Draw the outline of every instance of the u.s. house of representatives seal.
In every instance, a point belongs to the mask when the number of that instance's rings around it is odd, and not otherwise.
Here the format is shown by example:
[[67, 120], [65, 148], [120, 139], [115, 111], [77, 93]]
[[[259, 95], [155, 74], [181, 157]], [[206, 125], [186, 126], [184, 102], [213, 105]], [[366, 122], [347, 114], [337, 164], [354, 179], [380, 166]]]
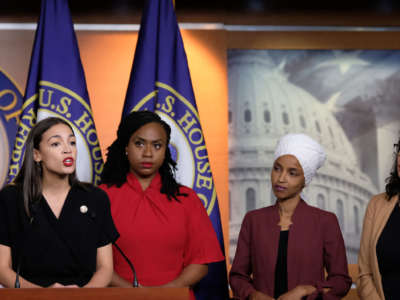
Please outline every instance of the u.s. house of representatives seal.
[[6, 180], [10, 158], [13, 147], [19, 119], [20, 111], [22, 104], [22, 94], [16, 83], [14, 81], [5, 71], [0, 68], [0, 188], [4, 185]]
[[[87, 102], [79, 95], [73, 91], [62, 86], [48, 81], [40, 81], [38, 92], [23, 103], [20, 126], [17, 133], [15, 146], [11, 160], [9, 176], [15, 176], [20, 167], [21, 156], [23, 156], [25, 141], [30, 130], [37, 120], [40, 120], [50, 116], [58, 117], [67, 121], [73, 128], [77, 141], [77, 152], [78, 152], [76, 164], [77, 168], [77, 175], [80, 181], [92, 182], [97, 185], [100, 181], [100, 176], [103, 166], [101, 151], [90, 108]], [[39, 108], [36, 116], [35, 107]]]
[[203, 203], [209, 215], [211, 214], [216, 203], [216, 193], [209, 162], [203, 134], [200, 125], [199, 116], [197, 111], [190, 101], [185, 98], [170, 86], [156, 81], [157, 90], [149, 94], [141, 100], [133, 107], [132, 111], [145, 110], [154, 110], [165, 121], [171, 126], [171, 151], [177, 163], [178, 170], [176, 176], [178, 182], [192, 188], [197, 194]]

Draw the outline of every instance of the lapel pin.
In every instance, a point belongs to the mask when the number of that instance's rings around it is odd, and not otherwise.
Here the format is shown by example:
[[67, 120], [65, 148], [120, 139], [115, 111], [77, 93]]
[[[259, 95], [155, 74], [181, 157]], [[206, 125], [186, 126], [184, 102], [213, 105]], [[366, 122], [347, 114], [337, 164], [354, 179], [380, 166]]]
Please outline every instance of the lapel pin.
[[80, 211], [82, 214], [86, 214], [88, 210], [88, 207], [86, 205], [82, 205], [81, 207], [80, 205]]

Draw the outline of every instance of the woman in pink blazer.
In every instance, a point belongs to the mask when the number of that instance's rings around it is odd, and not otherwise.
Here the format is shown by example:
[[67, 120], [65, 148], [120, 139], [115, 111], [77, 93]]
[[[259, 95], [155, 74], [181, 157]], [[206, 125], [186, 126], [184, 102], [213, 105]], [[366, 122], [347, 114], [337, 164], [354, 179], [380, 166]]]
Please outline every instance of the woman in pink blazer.
[[399, 175], [400, 173], [400, 142], [395, 145], [395, 158], [392, 171], [389, 178], [387, 179], [386, 192], [373, 197], [369, 203], [365, 214], [358, 261], [359, 271], [359, 275], [357, 281], [357, 287], [358, 293], [361, 299], [370, 300], [393, 299], [400, 299], [400, 241], [398, 231], [400, 227], [400, 209], [399, 205], [400, 181]]

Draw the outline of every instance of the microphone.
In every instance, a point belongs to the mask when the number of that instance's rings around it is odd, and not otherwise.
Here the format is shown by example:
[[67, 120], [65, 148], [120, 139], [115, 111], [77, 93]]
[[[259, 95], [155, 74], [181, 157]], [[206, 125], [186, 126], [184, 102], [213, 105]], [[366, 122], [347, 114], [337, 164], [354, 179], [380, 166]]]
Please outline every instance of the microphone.
[[20, 269], [21, 263], [19, 260], [17, 268], [16, 277], [14, 285], [14, 288], [20, 288], [20, 283], [19, 279]]
[[[137, 279], [137, 275], [133, 264], [130, 260], [118, 245], [116, 242], [112, 242], [112, 243], [124, 259], [126, 261], [130, 268], [133, 274], [133, 279], [132, 284], [135, 288], [139, 286], [138, 280]], [[88, 211], [88, 208], [84, 209], [82, 209], [83, 206], [81, 206], [81, 210], [82, 213], [86, 210], [86, 212], [89, 212], [89, 216], [93, 221], [96, 217], [96, 213], [93, 211]]]
[[133, 281], [132, 283], [135, 288], [139, 286], [139, 284], [137, 280], [137, 277], [136, 272], [132, 263], [122, 250], [118, 245], [116, 242], [111, 243], [114, 245], [116, 249], [117, 249], [128, 264], [130, 267], [133, 273]]

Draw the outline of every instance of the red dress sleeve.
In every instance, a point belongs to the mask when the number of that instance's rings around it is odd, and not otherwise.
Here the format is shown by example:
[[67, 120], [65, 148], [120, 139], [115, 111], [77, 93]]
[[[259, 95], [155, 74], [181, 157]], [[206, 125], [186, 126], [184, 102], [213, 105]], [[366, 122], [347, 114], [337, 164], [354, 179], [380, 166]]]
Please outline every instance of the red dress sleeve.
[[185, 247], [184, 252], [184, 266], [192, 264], [205, 264], [224, 260], [224, 258], [215, 232], [210, 219], [201, 201], [194, 191], [186, 187], [181, 188], [181, 192], [188, 195], [185, 197], [180, 197], [180, 200], [185, 208], [187, 230]]

